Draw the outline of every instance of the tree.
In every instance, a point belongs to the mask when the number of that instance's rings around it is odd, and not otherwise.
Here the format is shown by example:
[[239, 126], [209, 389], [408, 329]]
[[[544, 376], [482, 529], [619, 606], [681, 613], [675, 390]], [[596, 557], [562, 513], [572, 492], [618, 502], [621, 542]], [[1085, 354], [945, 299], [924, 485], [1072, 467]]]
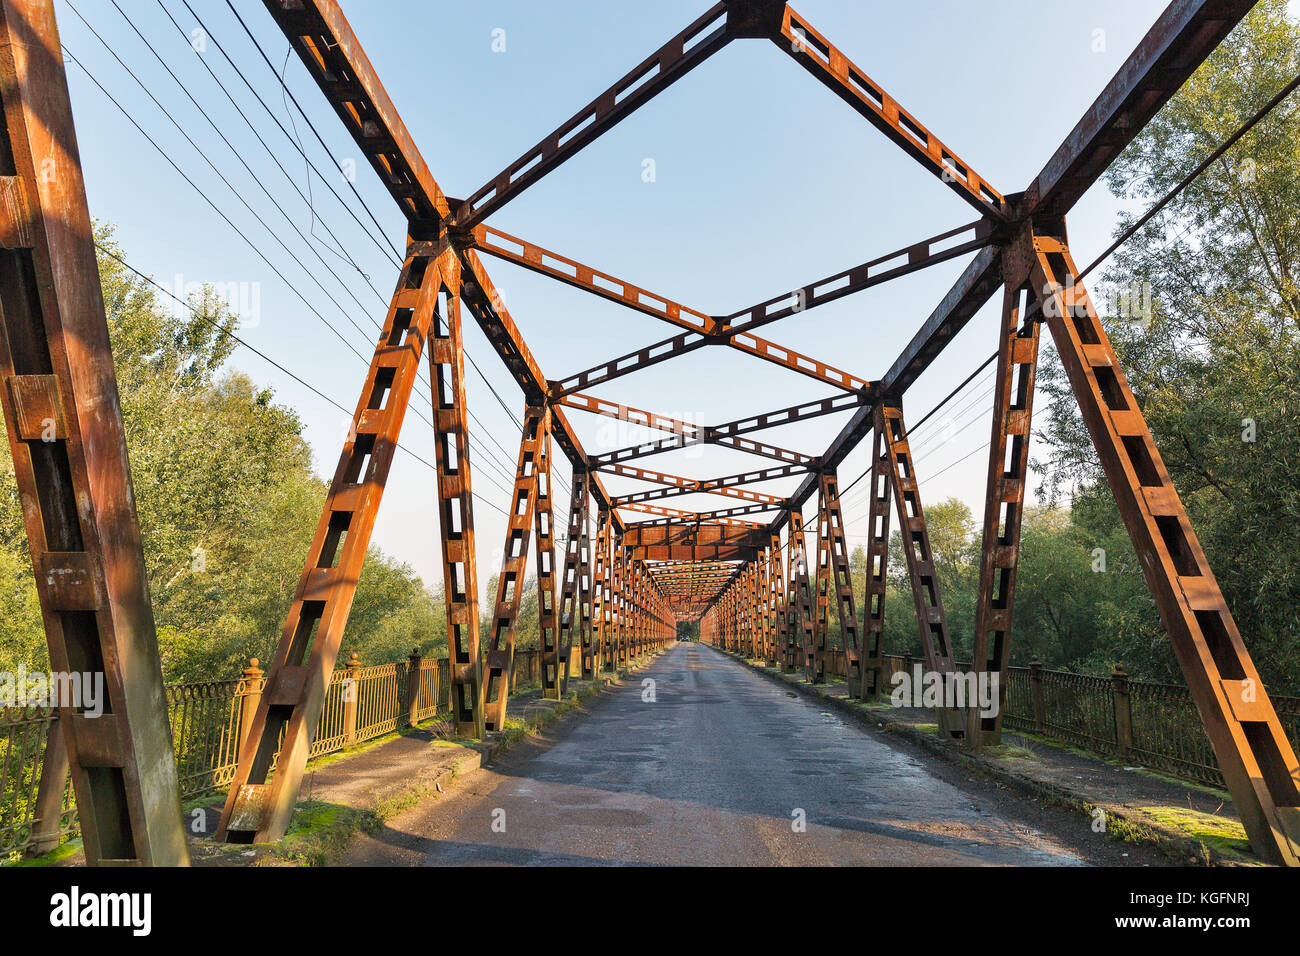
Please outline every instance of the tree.
[[[1276, 692], [1293, 692], [1300, 683], [1300, 564], [1300, 371], [1300, 105], [1294, 96], [1286, 100], [1120, 249], [1105, 276], [1107, 286], [1130, 294], [1095, 296], [1125, 371], [1263, 679]], [[1106, 176], [1111, 192], [1144, 208], [1171, 188], [1300, 71], [1300, 28], [1288, 15], [1285, 0], [1263, 0], [1121, 155]], [[1046, 501], [1069, 496], [1086, 505], [1084, 522], [1100, 535], [1118, 524], [1097, 461], [1058, 362], [1050, 355], [1040, 378], [1049, 407], [1044, 435], [1051, 452], [1037, 467], [1045, 474]], [[1147, 598], [1134, 589], [1112, 620], [1142, 646], [1149, 633]], [[1165, 673], [1177, 673], [1166, 640], [1148, 664]], [[1100, 642], [1126, 644], [1115, 632], [1106, 632]], [[1132, 309], [1132, 302], [1149, 298], [1150, 309]]]
[[[193, 296], [189, 308], [172, 307], [143, 280], [121, 264], [111, 229], [100, 226], [95, 237], [104, 250], [98, 258], [148, 576], [165, 676], [173, 681], [232, 677], [250, 657], [271, 658], [324, 502], [326, 486], [311, 470], [311, 454], [297, 413], [229, 365], [238, 319], [210, 287]], [[409, 569], [372, 548], [363, 567], [344, 643], [368, 662], [398, 659], [418, 644], [428, 653], [445, 644], [445, 618], [437, 612], [438, 600]], [[8, 443], [0, 451], [0, 588], [7, 614], [0, 626], [0, 669], [47, 667], [45, 644]]]

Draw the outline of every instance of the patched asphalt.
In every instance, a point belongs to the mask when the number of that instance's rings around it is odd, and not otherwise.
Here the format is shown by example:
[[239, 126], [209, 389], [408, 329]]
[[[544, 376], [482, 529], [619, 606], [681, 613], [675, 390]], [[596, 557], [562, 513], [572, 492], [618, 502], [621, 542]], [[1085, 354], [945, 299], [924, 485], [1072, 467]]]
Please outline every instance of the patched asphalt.
[[706, 646], [688, 642], [675, 647], [590, 707], [552, 746], [509, 756], [468, 777], [455, 791], [403, 814], [359, 849], [355, 862], [462, 866], [478, 864], [877, 865], [1078, 865], [1085, 862], [1054, 836], [1003, 817], [981, 797], [935, 776], [921, 759], [828, 712]]

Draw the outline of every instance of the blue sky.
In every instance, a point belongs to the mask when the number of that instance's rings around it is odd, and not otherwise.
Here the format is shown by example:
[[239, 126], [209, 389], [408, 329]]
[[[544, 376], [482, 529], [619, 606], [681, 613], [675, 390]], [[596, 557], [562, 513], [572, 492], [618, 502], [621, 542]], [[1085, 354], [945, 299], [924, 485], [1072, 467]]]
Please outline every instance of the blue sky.
[[[165, 160], [75, 64], [68, 68], [91, 213], [115, 225], [129, 262], [164, 283], [235, 283], [248, 313], [242, 337], [351, 410], [366, 367], [323, 323], [325, 319], [366, 358], [397, 274], [386, 242], [401, 248], [406, 233], [397, 210], [294, 55], [284, 80], [325, 140], [328, 152], [284, 105], [279, 76], [288, 45], [258, 0], [233, 1], [274, 65], [264, 62], [224, 0], [188, 0], [206, 32], [181, 0], [55, 0], [65, 45], [282, 273], [273, 270]], [[974, 219], [971, 209], [768, 41], [736, 41], [488, 220], [493, 225], [708, 313], [730, 313]], [[443, 190], [461, 198], [477, 189], [708, 8], [705, 0], [661, 0], [656, 4], [351, 0], [342, 6]], [[1159, 0], [874, 3], [803, 0], [796, 9], [1002, 193], [1023, 190], [1164, 8]], [[966, 264], [965, 257], [767, 326], [762, 335], [866, 378], [880, 378]], [[488, 257], [485, 265], [544, 372], [554, 380], [669, 336], [673, 327]], [[600, 396], [708, 425], [834, 394], [829, 387], [731, 350], [708, 348], [591, 390]], [[982, 506], [990, 402], [986, 375], [912, 438], [926, 504], [955, 496]], [[471, 367], [468, 374], [481, 580], [497, 565], [518, 428]], [[441, 576], [433, 472], [399, 453], [375, 528], [374, 542], [433, 583]], [[230, 361], [300, 412], [321, 473], [333, 473], [347, 416], [242, 348]], [[996, 301], [977, 317], [905, 396], [908, 417], [916, 421], [995, 349]], [[1108, 243], [1118, 206], [1102, 184], [1087, 193], [1068, 220], [1076, 260], [1087, 263]], [[763, 461], [728, 449], [700, 448], [641, 460], [644, 466], [700, 479], [751, 469]], [[340, 173], [312, 178], [308, 207], [306, 162], [221, 55], [223, 49], [322, 171], [355, 163], [355, 187], [382, 227], [382, 241]], [[820, 454], [847, 417], [843, 414], [754, 435], [808, 454]], [[572, 410], [570, 417], [591, 454], [656, 436]], [[465, 345], [517, 419], [523, 399], [471, 320]], [[402, 443], [432, 461], [426, 369]], [[75, 6], [178, 122], [178, 130], [73, 12]], [[851, 546], [864, 541], [866, 500], [856, 491], [845, 500]], [[728, 507], [728, 498], [686, 495], [662, 503], [690, 509]], [[843, 486], [864, 470], [865, 448], [840, 467]], [[651, 487], [615, 476], [606, 483], [616, 495]], [[212, 119], [212, 126], [150, 51], [156, 51]], [[784, 495], [799, 482], [791, 478], [756, 488]], [[227, 187], [181, 133], [182, 129], [231, 183]], [[263, 136], [275, 158], [255, 139], [239, 110]], [[642, 179], [646, 159], [654, 160], [654, 182]], [[497, 30], [504, 31], [505, 52], [492, 50]], [[233, 107], [205, 64], [240, 106]]]

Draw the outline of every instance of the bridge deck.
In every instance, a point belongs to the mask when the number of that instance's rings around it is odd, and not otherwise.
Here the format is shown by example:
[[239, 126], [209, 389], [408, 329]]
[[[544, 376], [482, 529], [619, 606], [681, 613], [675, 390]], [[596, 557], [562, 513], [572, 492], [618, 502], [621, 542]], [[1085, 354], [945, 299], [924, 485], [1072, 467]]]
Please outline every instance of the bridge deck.
[[[1111, 861], [1093, 854], [1119, 852], [1084, 834], [1020, 817], [1007, 801], [975, 784], [955, 784], [952, 771], [881, 737], [829, 715], [708, 646], [690, 642], [671, 649], [638, 676], [565, 725], [553, 742], [512, 752], [450, 793], [389, 821], [386, 830], [353, 844], [349, 865], [590, 864], [747, 865], [1074, 865]], [[806, 833], [793, 830], [795, 810], [806, 813]], [[654, 702], [643, 701], [646, 677], [654, 680]]]

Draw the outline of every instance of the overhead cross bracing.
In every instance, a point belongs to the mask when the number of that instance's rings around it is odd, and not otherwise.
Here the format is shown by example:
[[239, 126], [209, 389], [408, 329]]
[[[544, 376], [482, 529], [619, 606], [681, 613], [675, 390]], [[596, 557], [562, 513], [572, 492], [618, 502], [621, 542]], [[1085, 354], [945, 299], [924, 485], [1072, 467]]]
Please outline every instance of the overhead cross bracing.
[[[225, 837], [246, 842], [282, 836], [300, 783], [309, 739], [335, 659], [419, 362], [427, 355], [434, 387], [437, 487], [455, 714], [459, 732], [479, 737], [504, 715], [523, 576], [536, 569], [546, 691], [561, 695], [571, 667], [623, 661], [630, 650], [672, 638], [676, 621], [697, 616], [706, 639], [824, 680], [831, 655], [842, 657], [852, 692], [864, 695], [877, 684], [890, 516], [898, 522], [927, 668], [944, 673], [955, 668], [905, 408], [907, 391], [986, 302], [1002, 292], [975, 668], [993, 674], [1007, 666], [1033, 390], [1042, 325], [1053, 339], [1248, 834], [1262, 855], [1277, 862], [1297, 863], [1300, 816], [1297, 763], [1266, 694], [1241, 696], [1258, 677], [1076, 268], [1064, 217], [1105, 168], [1252, 6], [1250, 0], [1175, 0], [1035, 178], [1019, 193], [996, 184], [805, 17], [778, 0], [719, 2], [463, 201], [446, 196], [334, 0], [265, 0], [266, 7], [406, 218], [410, 240], [321, 520], [220, 825]], [[865, 121], [979, 218], [763, 301], [715, 315], [539, 244], [490, 227], [485, 220], [732, 42], [766, 39], [847, 105], [846, 121]], [[478, 324], [523, 394], [524, 417], [498, 593], [485, 639], [478, 631], [488, 601], [479, 594], [462, 324], [467, 315]], [[673, 327], [665, 338], [550, 379], [530, 350], [487, 269], [487, 259], [502, 259]], [[609, 400], [604, 389], [628, 376], [715, 345], [827, 387], [830, 397], [713, 425]], [[820, 347], [790, 345], [800, 317], [819, 306], [960, 257], [965, 269], [891, 365], [873, 370], [840, 368]], [[865, 440], [870, 453], [871, 568], [861, 617], [850, 582], [839, 466]], [[662, 435], [592, 455], [580, 442], [569, 415], [600, 415]], [[835, 413], [845, 420], [824, 449], [791, 448], [756, 433]], [[712, 477], [642, 459], [682, 454], [703, 444], [750, 462]], [[940, 713], [943, 732], [976, 746], [998, 739], [999, 727], [966, 713]], [[574, 473], [561, 557], [550, 463], [562, 453]], [[838, 622], [843, 646], [830, 646], [831, 621]], [[713, 506], [681, 507], [705, 495]]]

